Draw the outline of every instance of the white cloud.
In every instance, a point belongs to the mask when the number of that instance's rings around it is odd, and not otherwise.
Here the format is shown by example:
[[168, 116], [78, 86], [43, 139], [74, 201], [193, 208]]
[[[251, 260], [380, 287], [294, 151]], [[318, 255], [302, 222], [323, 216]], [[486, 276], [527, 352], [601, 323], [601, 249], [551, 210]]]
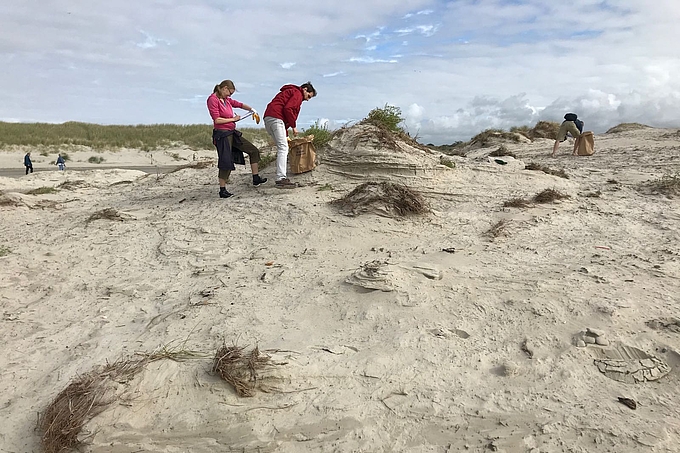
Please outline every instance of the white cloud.
[[170, 45], [169, 41], [159, 38], [157, 38], [150, 34], [142, 30], [139, 31], [145, 36], [145, 41], [136, 43], [136, 46], [145, 49], [155, 48], [160, 44]]
[[440, 25], [419, 25], [413, 27], [403, 28], [395, 30], [398, 35], [402, 36], [418, 32], [425, 36], [429, 37], [434, 35], [437, 31]]
[[567, 109], [576, 111], [594, 131], [601, 132], [621, 122], [638, 122], [659, 126], [680, 126], [680, 52], [674, 44], [680, 40], [680, 3], [671, 0], [602, 2], [598, 0], [573, 0], [569, 7], [575, 14], [565, 14], [563, 4], [538, 0], [488, 0], [445, 2], [434, 0], [346, 0], [342, 2], [231, 2], [229, 6], [210, 0], [146, 2], [92, 0], [85, 9], [78, 0], [62, 0], [58, 2], [5, 2], [0, 20], [0, 117], [32, 121], [84, 121], [105, 123], [209, 123], [204, 101], [216, 83], [227, 78], [238, 84], [237, 98], [262, 110], [283, 84], [313, 81], [320, 95], [302, 106], [300, 124], [312, 124], [316, 118], [328, 118], [330, 127], [362, 119], [371, 109], [388, 103], [403, 108], [409, 127], [418, 127], [422, 140], [443, 143], [467, 139], [486, 128], [530, 124], [540, 119], [560, 120]]
[[366, 56], [364, 57], [352, 57], [348, 60], [349, 62], [364, 63], [395, 63], [399, 62], [395, 59], [378, 59], [371, 57]]

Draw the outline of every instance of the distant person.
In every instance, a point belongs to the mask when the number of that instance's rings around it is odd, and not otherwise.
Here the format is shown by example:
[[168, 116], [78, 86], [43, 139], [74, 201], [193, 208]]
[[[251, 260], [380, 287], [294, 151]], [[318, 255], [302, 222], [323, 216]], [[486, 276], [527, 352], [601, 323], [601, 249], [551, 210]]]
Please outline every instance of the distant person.
[[231, 80], [225, 80], [215, 86], [213, 92], [207, 100], [207, 106], [213, 121], [213, 142], [218, 152], [218, 176], [220, 189], [219, 194], [220, 198], [227, 198], [234, 195], [226, 190], [226, 183], [232, 170], [235, 170], [235, 163], [245, 165], [245, 159], [243, 153], [248, 154], [251, 166], [253, 185], [258, 186], [267, 182], [267, 178], [259, 177], [258, 165], [260, 161], [260, 150], [242, 136], [241, 132], [236, 129], [236, 122], [242, 118], [234, 113], [233, 107], [251, 111], [255, 119], [259, 122], [256, 110], [248, 105], [230, 98], [236, 90], [234, 84]]
[[287, 159], [289, 151], [287, 137], [289, 128], [293, 129], [293, 136], [298, 134], [296, 123], [302, 102], [307, 101], [316, 96], [317, 92], [310, 81], [299, 86], [288, 84], [283, 86], [278, 93], [268, 105], [264, 113], [264, 122], [267, 132], [273, 139], [277, 147], [277, 155], [276, 186], [282, 188], [294, 188], [295, 184], [287, 178]]
[[[560, 126], [553, 148], [552, 157], [556, 157], [556, 153], [561, 142], [566, 141], [568, 132], [573, 138], [577, 139], [581, 135], [584, 126], [584, 122], [578, 119], [577, 115], [573, 113], [568, 113], [564, 116], [564, 120]], [[578, 140], [575, 140], [574, 144], [573, 155], [577, 155]]]
[[26, 168], [26, 173], [24, 174], [28, 175], [30, 173], [28, 172], [33, 173], [33, 167], [32, 162], [30, 157], [31, 153], [29, 151], [24, 157], [24, 164]]
[[64, 171], [65, 169], [65, 161], [61, 154], [58, 154], [58, 157], [56, 161], [56, 165], [58, 166], [59, 171]]

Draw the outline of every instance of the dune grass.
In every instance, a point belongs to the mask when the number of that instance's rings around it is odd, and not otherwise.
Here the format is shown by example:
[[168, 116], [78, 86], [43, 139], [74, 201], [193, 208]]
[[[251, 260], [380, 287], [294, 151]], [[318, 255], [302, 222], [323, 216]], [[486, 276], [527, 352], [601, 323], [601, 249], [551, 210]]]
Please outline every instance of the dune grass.
[[564, 169], [556, 170], [552, 169], [549, 167], [538, 163], [531, 162], [525, 165], [525, 170], [539, 171], [566, 179], [570, 179], [568, 175]]
[[455, 162], [452, 160], [443, 156], [441, 156], [440, 159], [440, 163], [445, 166], [449, 168], [455, 168], [456, 166]]
[[516, 197], [506, 201], [503, 203], [503, 207], [508, 207], [523, 208], [530, 207], [531, 203], [524, 198], [520, 197]]
[[485, 235], [492, 240], [498, 237], [507, 235], [507, 228], [510, 222], [506, 219], [501, 219], [495, 223], [486, 231]]
[[667, 174], [659, 178], [642, 184], [642, 187], [647, 189], [653, 193], [659, 193], [671, 197], [680, 195], [680, 174]]
[[606, 131], [606, 134], [618, 133], [630, 131], [634, 130], [647, 129], [651, 127], [640, 123], [622, 123], [613, 127]]
[[30, 190], [25, 194], [32, 195], [38, 195], [56, 193], [58, 190], [53, 187], [41, 187], [31, 190]]
[[507, 149], [507, 147], [503, 145], [500, 145], [496, 150], [491, 152], [488, 157], [503, 157], [508, 156], [517, 159], [517, 155]]
[[8, 248], [4, 246], [0, 245], [0, 257], [2, 257], [10, 254], [11, 252], [12, 251]]
[[[146, 150], [185, 146], [194, 150], [213, 149], [211, 125], [183, 125], [165, 124], [143, 125], [104, 125], [76, 122], [68, 122], [59, 124], [41, 123], [16, 123], [0, 122], [0, 148], [11, 146], [29, 146], [53, 148], [67, 148], [71, 146], [87, 146], [97, 150], [108, 149], [128, 148]], [[240, 130], [246, 139], [252, 142], [268, 142], [268, 135], [263, 128], [245, 128]]]

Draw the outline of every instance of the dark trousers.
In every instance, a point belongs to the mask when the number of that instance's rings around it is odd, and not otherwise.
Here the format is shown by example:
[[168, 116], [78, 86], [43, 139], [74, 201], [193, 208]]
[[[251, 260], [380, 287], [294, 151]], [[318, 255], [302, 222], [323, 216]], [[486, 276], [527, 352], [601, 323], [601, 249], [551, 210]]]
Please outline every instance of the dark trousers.
[[[234, 144], [234, 139], [233, 135], [229, 135], [227, 138], [230, 148], [240, 151], [248, 155], [251, 164], [258, 163], [260, 162], [260, 153], [258, 148], [246, 139], [240, 136], [240, 142], [236, 147]], [[231, 170], [222, 169], [218, 169], [218, 178], [221, 179], [228, 180], [231, 172]], [[218, 156], [219, 154], [219, 148], [218, 150]]]
[[30, 170], [30, 173], [33, 173], [33, 167], [31, 166], [26, 166], [26, 173], [24, 174], [28, 175]]
[[[258, 148], [246, 139], [243, 137], [240, 138], [241, 143], [234, 148], [248, 155], [251, 164], [260, 162], [260, 153]], [[230, 147], [234, 149], [233, 134], [227, 137]]]

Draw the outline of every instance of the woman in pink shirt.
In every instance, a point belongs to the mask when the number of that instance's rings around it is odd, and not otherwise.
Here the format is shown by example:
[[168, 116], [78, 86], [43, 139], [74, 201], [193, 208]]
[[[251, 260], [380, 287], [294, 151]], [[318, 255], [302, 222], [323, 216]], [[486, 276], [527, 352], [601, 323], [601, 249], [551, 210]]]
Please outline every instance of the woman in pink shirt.
[[220, 198], [227, 198], [234, 195], [226, 190], [226, 183], [232, 170], [235, 170], [235, 163], [245, 165], [244, 153], [249, 155], [254, 187], [266, 183], [267, 178], [261, 178], [258, 173], [258, 164], [260, 160], [260, 150], [242, 136], [241, 132], [236, 129], [236, 122], [242, 118], [234, 113], [233, 108], [240, 108], [252, 112], [255, 118], [259, 119], [256, 111], [251, 107], [230, 97], [236, 90], [232, 80], [225, 80], [214, 87], [214, 91], [207, 100], [208, 111], [213, 120], [213, 142], [218, 152], [218, 176], [220, 188], [219, 194]]

